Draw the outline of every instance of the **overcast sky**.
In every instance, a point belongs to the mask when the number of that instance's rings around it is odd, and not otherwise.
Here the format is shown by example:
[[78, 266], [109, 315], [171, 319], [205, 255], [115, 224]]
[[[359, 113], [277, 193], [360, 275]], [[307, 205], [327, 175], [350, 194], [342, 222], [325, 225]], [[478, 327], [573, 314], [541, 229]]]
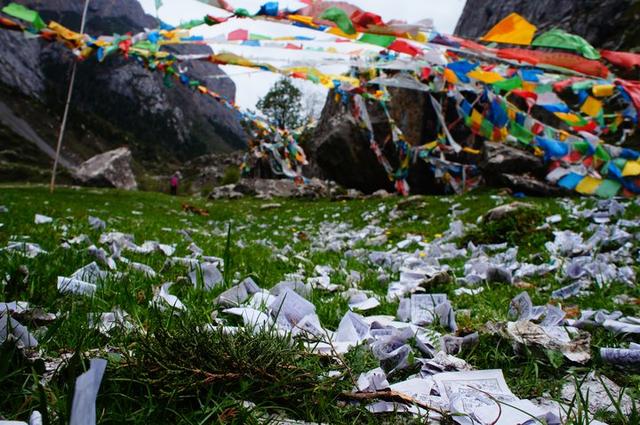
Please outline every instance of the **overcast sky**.
[[[466, 0], [350, 0], [349, 2], [365, 10], [379, 14], [386, 21], [394, 19], [402, 20], [412, 23], [428, 18], [433, 20], [438, 31], [445, 33], [452, 33], [464, 6]], [[269, 73], [228, 66], [223, 68], [236, 83], [238, 104], [244, 108], [253, 108], [260, 97], [264, 96], [279, 77]], [[253, 32], [273, 36], [298, 35], [309, 35], [316, 38], [321, 37], [321, 33], [290, 26], [245, 20], [234, 20], [228, 23], [199, 29], [193, 33], [209, 38], [228, 33], [239, 28], [247, 29]], [[159, 12], [160, 19], [174, 25], [210, 14], [216, 16], [226, 16], [226, 12], [192, 0], [164, 0]], [[214, 51], [227, 50], [257, 59], [264, 58], [275, 65], [286, 65], [306, 59], [315, 61], [320, 57], [335, 58], [336, 56], [315, 53], [286, 51], [275, 49], [212, 45]], [[304, 81], [294, 82], [311, 98], [324, 99], [326, 92], [323, 88]], [[254, 13], [266, 0], [228, 0], [233, 7], [244, 7]], [[139, 0], [147, 13], [156, 15], [155, 0]], [[334, 66], [318, 67], [324, 72], [340, 72], [343, 68]], [[294, 7], [301, 4], [294, 0], [280, 1], [280, 5]], [[340, 51], [351, 51], [359, 47], [352, 45], [340, 46]], [[281, 59], [278, 63], [272, 59]]]

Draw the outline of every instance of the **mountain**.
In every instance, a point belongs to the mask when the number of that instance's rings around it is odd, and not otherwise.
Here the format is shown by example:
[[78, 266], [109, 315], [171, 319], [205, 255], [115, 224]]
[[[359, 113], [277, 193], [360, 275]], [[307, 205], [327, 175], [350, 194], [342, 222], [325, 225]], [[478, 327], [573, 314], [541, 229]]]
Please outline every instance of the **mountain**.
[[[92, 58], [78, 65], [75, 89], [62, 153], [67, 165], [77, 164], [98, 153], [124, 145], [132, 150], [134, 159], [147, 170], [161, 171], [182, 162], [207, 153], [228, 152], [244, 148], [247, 142], [235, 112], [177, 83], [171, 89], [164, 86], [162, 75], [146, 70], [140, 63], [120, 57], [110, 57], [101, 64]], [[0, 180], [38, 179], [50, 165], [51, 146], [55, 143], [64, 106], [73, 57], [65, 47], [38, 39], [28, 38], [19, 33], [0, 31], [0, 170]], [[136, 0], [90, 0], [85, 32], [95, 36], [140, 31], [158, 26], [156, 19], [146, 14]], [[54, 20], [71, 29], [79, 29], [84, 2], [80, 0], [17, 0], [22, 4], [39, 12], [45, 21]], [[235, 98], [235, 85], [217, 65], [203, 62], [187, 64], [189, 76], [205, 83], [210, 88], [230, 99]], [[211, 52], [208, 46], [186, 45], [173, 48], [175, 52], [187, 54], [206, 54]], [[10, 0], [0, 0], [2, 7]]]
[[568, 32], [582, 36], [595, 46], [615, 50], [630, 50], [640, 47], [640, 27], [636, 24], [640, 19], [640, 0], [538, 0], [534, 1], [520, 0], [468, 0], [455, 30], [457, 35], [470, 38], [477, 38], [483, 35], [497, 23], [512, 12], [516, 12], [523, 16], [542, 30], [558, 27]]

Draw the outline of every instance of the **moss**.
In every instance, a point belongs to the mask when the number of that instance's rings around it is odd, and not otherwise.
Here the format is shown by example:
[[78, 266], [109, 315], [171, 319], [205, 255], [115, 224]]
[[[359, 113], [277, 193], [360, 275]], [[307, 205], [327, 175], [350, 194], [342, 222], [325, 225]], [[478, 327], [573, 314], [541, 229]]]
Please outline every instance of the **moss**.
[[504, 216], [502, 219], [490, 221], [483, 220], [479, 227], [469, 232], [463, 239], [464, 243], [472, 242], [475, 244], [493, 244], [506, 242], [519, 245], [526, 244], [532, 239], [538, 240], [542, 237], [546, 239], [547, 234], [543, 231], [537, 231], [536, 228], [543, 224], [547, 214], [539, 207], [533, 207], [531, 208], [522, 208]]
[[223, 185], [235, 184], [239, 182], [241, 175], [239, 167], [233, 165], [226, 168], [224, 174], [222, 178], [221, 183]]

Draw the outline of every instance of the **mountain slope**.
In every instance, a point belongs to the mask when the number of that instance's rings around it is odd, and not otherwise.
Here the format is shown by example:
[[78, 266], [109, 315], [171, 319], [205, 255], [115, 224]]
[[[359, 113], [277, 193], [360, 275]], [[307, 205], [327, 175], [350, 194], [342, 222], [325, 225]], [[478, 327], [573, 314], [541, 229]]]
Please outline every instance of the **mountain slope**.
[[[245, 147], [245, 136], [234, 113], [214, 101], [178, 84], [171, 88], [165, 87], [161, 75], [149, 71], [135, 61], [113, 56], [100, 64], [94, 58], [79, 64], [75, 89], [63, 153], [71, 163], [78, 163], [97, 153], [123, 145], [131, 147], [135, 159], [149, 170], [162, 170], [173, 164], [212, 152], [227, 152]], [[2, 31], [0, 35], [0, 96], [11, 113], [25, 121], [37, 135], [51, 145], [55, 143], [67, 88], [73, 57], [64, 47], [25, 37], [21, 34]], [[145, 13], [137, 0], [91, 0], [85, 31], [93, 35], [134, 32], [158, 26], [156, 20]], [[21, 4], [39, 11], [45, 20], [55, 20], [72, 29], [78, 29], [84, 2], [77, 0], [18, 0]], [[29, 147], [29, 156], [23, 151], [28, 140], [5, 125], [0, 142], [0, 163], [3, 167], [27, 164], [49, 165], [50, 159], [43, 154], [34, 159], [35, 151]], [[188, 65], [190, 76], [204, 82], [212, 89], [231, 99], [235, 98], [235, 85], [229, 78], [218, 78], [224, 74], [217, 65], [199, 62]], [[175, 49], [181, 53], [207, 53], [211, 50], [205, 46], [180, 46]], [[3, 7], [9, 0], [0, 0]], [[8, 178], [0, 172], [0, 178]]]

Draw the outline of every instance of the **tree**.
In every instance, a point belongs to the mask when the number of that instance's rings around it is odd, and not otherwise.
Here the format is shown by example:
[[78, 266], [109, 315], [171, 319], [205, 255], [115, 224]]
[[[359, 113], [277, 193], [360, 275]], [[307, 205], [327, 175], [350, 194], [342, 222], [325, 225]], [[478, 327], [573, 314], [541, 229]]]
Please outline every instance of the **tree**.
[[304, 124], [302, 101], [302, 92], [297, 88], [286, 78], [282, 78], [277, 82], [263, 98], [261, 98], [257, 104], [257, 108], [270, 119], [280, 128], [294, 129]]

